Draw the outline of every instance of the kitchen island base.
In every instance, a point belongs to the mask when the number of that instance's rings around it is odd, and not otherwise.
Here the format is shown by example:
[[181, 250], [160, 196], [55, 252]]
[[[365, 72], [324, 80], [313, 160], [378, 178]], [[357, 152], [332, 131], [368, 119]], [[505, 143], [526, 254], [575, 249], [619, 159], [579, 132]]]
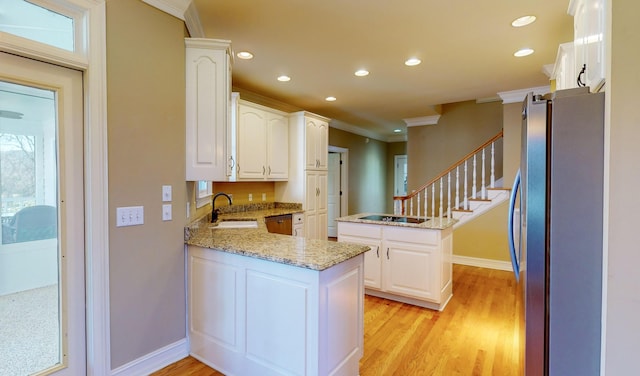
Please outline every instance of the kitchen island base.
[[363, 319], [364, 315], [363, 254], [357, 256], [321, 271], [298, 267], [195, 246], [188, 246], [189, 339], [192, 356], [228, 376], [235, 375], [336, 375], [355, 376], [359, 374], [359, 361], [363, 354]]

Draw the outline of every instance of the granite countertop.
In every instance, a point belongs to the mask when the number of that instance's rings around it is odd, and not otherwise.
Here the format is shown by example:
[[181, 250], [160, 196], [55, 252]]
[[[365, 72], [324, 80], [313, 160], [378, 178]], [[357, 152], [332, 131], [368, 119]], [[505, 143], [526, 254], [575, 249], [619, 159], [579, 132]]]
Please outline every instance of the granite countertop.
[[185, 243], [189, 245], [198, 246], [290, 265], [320, 271], [340, 263], [370, 250], [368, 246], [322, 240], [315, 240], [278, 234], [269, 233], [264, 222], [265, 217], [303, 212], [301, 208], [291, 207], [273, 207], [261, 209], [220, 214], [217, 223], [224, 220], [256, 220], [259, 228], [216, 228], [216, 224], [210, 223], [208, 215], [192, 223], [185, 228]]
[[363, 217], [373, 215], [378, 215], [386, 217], [403, 217], [424, 219], [424, 217], [405, 216], [389, 214], [371, 213], [360, 213], [358, 214], [337, 218], [336, 221], [345, 222], [374, 224], [379, 224], [391, 226], [416, 228], [425, 229], [431, 229], [442, 230], [454, 225], [458, 220], [451, 218], [427, 217], [427, 221], [420, 223], [413, 223], [397, 222], [376, 220], [360, 219]]

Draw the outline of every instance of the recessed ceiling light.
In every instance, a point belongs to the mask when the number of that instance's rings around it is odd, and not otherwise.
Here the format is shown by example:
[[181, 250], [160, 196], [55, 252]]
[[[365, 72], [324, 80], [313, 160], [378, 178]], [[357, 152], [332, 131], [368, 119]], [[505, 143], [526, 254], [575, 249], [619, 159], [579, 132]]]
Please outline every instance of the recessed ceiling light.
[[237, 53], [237, 57], [244, 60], [252, 59], [253, 58], [253, 54], [247, 51], [242, 51]]
[[396, 133], [400, 133], [403, 131], [400, 129], [394, 129], [394, 131], [392, 132]]
[[330, 96], [329, 96], [324, 99], [327, 101], [336, 101], [336, 97]]
[[278, 77], [277, 76], [277, 80], [281, 82], [287, 82], [291, 80], [290, 76], [282, 75]]
[[514, 27], [522, 27], [528, 25], [532, 23], [536, 20], [536, 16], [531, 15], [528, 15], [517, 18], [510, 24]]
[[514, 53], [514, 56], [518, 57], [522, 57], [530, 55], [534, 53], [534, 50], [530, 48], [524, 48], [519, 50]]
[[354, 73], [355, 75], [361, 77], [369, 75], [369, 71], [362, 69], [360, 69]]
[[415, 66], [420, 64], [421, 62], [421, 60], [417, 58], [410, 58], [405, 61], [405, 65], [410, 66]]

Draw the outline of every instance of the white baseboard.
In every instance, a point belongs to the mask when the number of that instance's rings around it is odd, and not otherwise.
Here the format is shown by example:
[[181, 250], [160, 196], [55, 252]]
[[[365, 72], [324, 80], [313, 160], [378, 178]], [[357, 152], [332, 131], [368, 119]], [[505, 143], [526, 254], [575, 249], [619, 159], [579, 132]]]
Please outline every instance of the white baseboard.
[[458, 256], [454, 255], [452, 260], [454, 264], [459, 264], [463, 265], [480, 267], [499, 270], [509, 271], [513, 271], [512, 267], [511, 262], [506, 261], [502, 261], [487, 259], [478, 258], [463, 256]]
[[189, 346], [187, 337], [172, 344], [166, 346], [126, 364], [119, 367], [111, 371], [111, 376], [133, 376], [148, 375], [182, 359], [189, 355]]

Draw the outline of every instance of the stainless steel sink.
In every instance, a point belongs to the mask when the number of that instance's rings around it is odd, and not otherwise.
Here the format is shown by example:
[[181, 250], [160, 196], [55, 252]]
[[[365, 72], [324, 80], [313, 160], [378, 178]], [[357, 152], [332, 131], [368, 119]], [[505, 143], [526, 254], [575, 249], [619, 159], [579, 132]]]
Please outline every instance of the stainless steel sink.
[[244, 229], [251, 228], [257, 228], [258, 226], [257, 220], [223, 220], [216, 224], [211, 226], [211, 228], [226, 229], [240, 228]]
[[410, 223], [419, 224], [428, 221], [429, 219], [401, 216], [377, 215], [369, 215], [367, 216], [361, 217], [358, 219], [387, 222]]

